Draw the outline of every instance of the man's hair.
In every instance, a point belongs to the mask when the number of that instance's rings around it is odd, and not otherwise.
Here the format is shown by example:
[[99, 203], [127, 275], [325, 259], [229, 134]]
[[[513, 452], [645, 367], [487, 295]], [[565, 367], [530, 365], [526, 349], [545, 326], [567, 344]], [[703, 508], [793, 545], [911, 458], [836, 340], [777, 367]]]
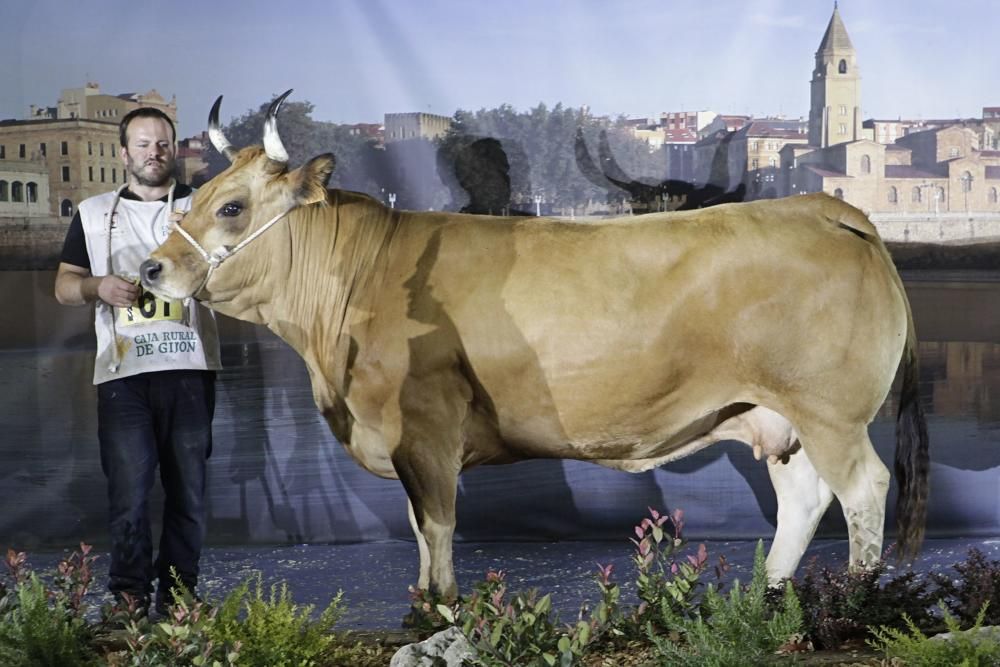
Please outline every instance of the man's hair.
[[164, 112], [159, 109], [151, 107], [141, 107], [133, 110], [123, 117], [119, 127], [120, 145], [127, 150], [127, 128], [132, 121], [137, 118], [155, 118], [163, 120], [167, 122], [171, 130], [172, 136], [172, 141], [176, 142], [176, 129], [172, 120]]

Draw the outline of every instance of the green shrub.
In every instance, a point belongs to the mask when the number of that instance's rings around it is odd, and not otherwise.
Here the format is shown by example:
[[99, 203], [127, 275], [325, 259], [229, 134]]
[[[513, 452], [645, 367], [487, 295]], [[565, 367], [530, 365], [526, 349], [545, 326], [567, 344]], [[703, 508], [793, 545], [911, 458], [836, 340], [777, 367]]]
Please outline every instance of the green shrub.
[[63, 600], [52, 598], [44, 583], [33, 573], [7, 593], [16, 597], [9, 600], [8, 608], [0, 619], [0, 663], [8, 667], [71, 667], [97, 665], [97, 656], [91, 647], [92, 634], [84, 619], [76, 615], [68, 608]]
[[675, 667], [742, 667], [759, 663], [764, 657], [773, 653], [802, 628], [802, 611], [791, 584], [787, 582], [779, 609], [771, 610], [767, 604], [768, 583], [762, 542], [757, 542], [751, 582], [746, 591], [735, 580], [726, 597], [713, 585], [709, 585], [704, 594], [701, 609], [689, 618], [679, 613], [667, 599], [660, 607], [666, 625], [680, 636], [676, 639], [658, 634], [651, 622], [647, 627], [648, 635], [659, 654], [660, 664]]
[[74, 667], [98, 664], [96, 652], [91, 648], [93, 635], [83, 616], [85, 609], [83, 599], [92, 580], [91, 566], [95, 558], [89, 555], [90, 546], [80, 544], [82, 549], [60, 562], [51, 589], [26, 566], [26, 554], [8, 550], [6, 561], [10, 583], [0, 588], [0, 663], [7, 667]]
[[636, 537], [630, 540], [636, 549], [633, 558], [637, 573], [636, 588], [640, 603], [631, 620], [633, 625], [643, 628], [648, 621], [657, 622], [656, 611], [666, 606], [681, 617], [692, 617], [701, 593], [701, 576], [707, 566], [707, 551], [703, 543], [696, 552], [681, 560], [676, 559], [677, 553], [686, 543], [682, 536], [683, 524], [683, 512], [677, 509], [670, 516], [664, 515], [649, 507], [650, 516], [634, 527]]
[[949, 612], [944, 602], [939, 602], [945, 624], [951, 636], [948, 640], [927, 638], [908, 616], [904, 616], [907, 632], [896, 628], [884, 627], [872, 630], [873, 639], [868, 643], [878, 650], [884, 652], [889, 659], [899, 659], [908, 667], [989, 667], [1000, 664], [1000, 642], [995, 635], [985, 635], [981, 632], [989, 603], [984, 604], [979, 610], [970, 629], [962, 632], [959, 620]]
[[583, 654], [585, 648], [592, 638], [592, 623], [582, 619], [572, 626], [562, 626], [552, 608], [550, 595], [539, 596], [535, 590], [508, 596], [504, 573], [490, 571], [485, 581], [478, 583], [470, 599], [456, 603], [453, 607], [438, 604], [437, 611], [446, 620], [459, 626], [477, 652], [477, 656], [471, 664], [486, 667], [548, 667], [574, 664]]
[[[666, 616], [692, 618], [700, 604], [703, 588], [702, 576], [708, 568], [708, 554], [704, 544], [699, 545], [697, 551], [680, 557], [681, 550], [687, 543], [683, 536], [683, 512], [678, 509], [668, 516], [648, 507], [650, 514], [632, 529], [636, 537], [630, 538], [634, 548], [632, 559], [636, 572], [635, 586], [639, 605], [627, 611], [620, 606], [620, 589], [611, 579], [612, 566], [600, 567], [598, 581], [602, 596], [594, 615], [605, 627], [607, 639], [627, 641], [645, 637], [647, 625], [652, 623], [656, 631], [668, 632]], [[719, 557], [719, 563], [714, 569], [717, 578], [721, 577], [728, 568], [724, 557]], [[670, 613], [664, 616], [662, 609], [669, 609]]]
[[[266, 596], [261, 574], [258, 572], [231, 592], [219, 607], [209, 634], [219, 643], [239, 646], [240, 664], [274, 667], [308, 667], [321, 664], [321, 659], [334, 648], [335, 637], [330, 632], [342, 615], [341, 605], [342, 593], [337, 595], [314, 622], [311, 617], [314, 606], [294, 603], [285, 583], [271, 585]], [[251, 580], [255, 584], [251, 592]]]
[[168, 618], [151, 625], [145, 618], [130, 620], [125, 629], [126, 650], [107, 655], [109, 667], [228, 667], [247, 663], [239, 662], [239, 644], [227, 645], [212, 638], [212, 629], [216, 612], [203, 602], [192, 600], [188, 594], [176, 600], [170, 607]]

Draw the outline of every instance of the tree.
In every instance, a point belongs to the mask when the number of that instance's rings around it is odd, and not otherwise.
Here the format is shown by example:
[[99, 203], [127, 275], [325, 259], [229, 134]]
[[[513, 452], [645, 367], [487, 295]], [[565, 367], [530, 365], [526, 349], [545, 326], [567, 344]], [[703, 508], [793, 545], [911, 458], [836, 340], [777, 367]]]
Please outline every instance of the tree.
[[[388, 143], [384, 147], [351, 132], [350, 126], [312, 120], [313, 106], [309, 101], [285, 102], [278, 115], [278, 128], [293, 167], [323, 153], [334, 153], [337, 163], [329, 184], [333, 187], [365, 192], [388, 204], [388, 193], [396, 194], [396, 207], [417, 210], [464, 209], [474, 212], [494, 212], [502, 199], [509, 203], [502, 210], [535, 212], [534, 197], [541, 196], [547, 210], [573, 208], [595, 201], [621, 202], [629, 196], [613, 186], [602, 186], [584, 177], [576, 162], [575, 143], [577, 128], [582, 128], [587, 142], [594, 146], [602, 129], [618, 164], [631, 178], [659, 182], [667, 172], [663, 151], [651, 151], [647, 143], [635, 138], [622, 119], [593, 118], [585, 109], [565, 108], [560, 102], [551, 108], [543, 103], [521, 113], [508, 104], [477, 111], [457, 110], [448, 134], [437, 140], [418, 139]], [[222, 128], [230, 142], [238, 148], [261, 143], [268, 102], [243, 114]], [[210, 175], [216, 175], [229, 164], [212, 148], [205, 149]], [[469, 187], [477, 190], [477, 200], [469, 196]]]
[[[278, 131], [289, 154], [290, 164], [293, 168], [320, 154], [333, 153], [336, 159], [336, 166], [330, 181], [331, 187], [361, 191], [376, 196], [381, 190], [372, 170], [375, 163], [370, 152], [377, 150], [374, 141], [352, 134], [348, 126], [313, 120], [311, 115], [315, 107], [308, 101], [292, 101], [283, 104], [278, 114]], [[237, 148], [261, 144], [264, 121], [270, 102], [261, 105], [257, 110], [249, 110], [222, 128], [227, 138]], [[228, 160], [212, 147], [207, 147], [204, 156], [210, 177], [219, 173], [229, 165]]]

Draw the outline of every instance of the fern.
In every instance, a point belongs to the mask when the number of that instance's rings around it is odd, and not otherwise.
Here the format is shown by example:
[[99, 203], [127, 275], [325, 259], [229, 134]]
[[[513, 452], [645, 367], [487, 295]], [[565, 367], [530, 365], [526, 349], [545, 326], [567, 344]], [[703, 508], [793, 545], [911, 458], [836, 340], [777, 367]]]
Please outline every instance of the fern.
[[1000, 638], [995, 634], [987, 634], [982, 631], [989, 602], [984, 603], [977, 614], [971, 629], [961, 631], [959, 620], [950, 613], [944, 602], [939, 603], [946, 626], [951, 635], [948, 640], [927, 638], [909, 616], [904, 615], [907, 631], [884, 626], [871, 632], [875, 638], [868, 643], [878, 650], [884, 652], [888, 658], [899, 658], [909, 667], [985, 667], [1000, 664]]
[[32, 572], [25, 580], [18, 582], [15, 589], [7, 592], [7, 596], [16, 595], [10, 602], [17, 602], [8, 607], [0, 620], [0, 663], [7, 667], [80, 667], [98, 664], [95, 652], [90, 648], [91, 632], [83, 619], [73, 614], [61, 599], [57, 599], [50, 605], [49, 594], [44, 583]]
[[647, 626], [647, 632], [659, 654], [660, 664], [681, 667], [740, 667], [757, 663], [765, 656], [772, 653], [793, 635], [801, 630], [803, 617], [801, 607], [790, 584], [786, 584], [780, 609], [772, 613], [766, 602], [768, 584], [762, 543], [758, 541], [750, 585], [744, 592], [737, 579], [726, 597], [712, 584], [706, 589], [701, 610], [692, 618], [684, 618], [664, 605], [663, 612], [667, 625], [679, 635], [677, 639], [656, 635], [651, 624]]
[[[321, 658], [332, 649], [335, 638], [330, 632], [342, 615], [341, 605], [342, 593], [338, 594], [316, 620], [312, 620], [313, 605], [297, 605], [293, 601], [285, 583], [271, 585], [266, 595], [261, 574], [257, 572], [251, 579], [244, 582], [231, 592], [220, 606], [211, 630], [212, 638], [223, 644], [240, 646], [240, 660], [247, 664], [274, 667], [307, 667], [318, 664]], [[255, 580], [253, 592], [250, 585], [251, 580]]]

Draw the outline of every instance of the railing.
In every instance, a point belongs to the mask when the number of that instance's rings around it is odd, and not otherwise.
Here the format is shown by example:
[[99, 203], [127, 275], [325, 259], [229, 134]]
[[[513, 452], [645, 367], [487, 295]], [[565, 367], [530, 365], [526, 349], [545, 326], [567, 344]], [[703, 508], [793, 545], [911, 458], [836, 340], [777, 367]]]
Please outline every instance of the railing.
[[870, 219], [885, 240], [938, 243], [972, 241], [1000, 238], [1000, 213], [955, 213], [938, 214], [928, 213], [896, 214], [871, 214]]

